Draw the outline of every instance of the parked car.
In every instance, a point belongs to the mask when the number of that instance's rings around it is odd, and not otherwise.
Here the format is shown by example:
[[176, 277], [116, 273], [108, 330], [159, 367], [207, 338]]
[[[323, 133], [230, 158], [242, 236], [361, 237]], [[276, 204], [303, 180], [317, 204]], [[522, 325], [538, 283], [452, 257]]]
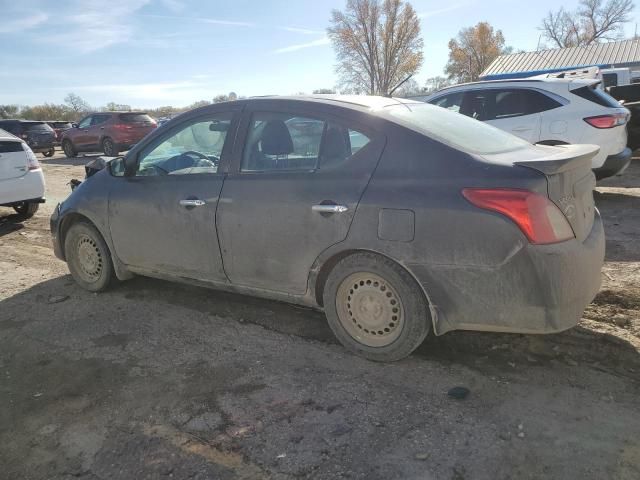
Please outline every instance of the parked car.
[[55, 152], [54, 148], [55, 136], [55, 131], [45, 122], [41, 121], [21, 120], [7, 119], [5, 120], [0, 120], [0, 128], [18, 137], [26, 142], [33, 152], [37, 153], [41, 153], [46, 157], [51, 157]]
[[44, 202], [45, 185], [43, 174], [35, 154], [25, 142], [16, 136], [0, 128], [0, 206], [13, 207], [20, 219], [27, 219], [33, 216], [38, 209], [40, 203]]
[[547, 78], [543, 79], [500, 80], [471, 83], [445, 88], [429, 96], [416, 98], [488, 123], [531, 142], [549, 145], [590, 143], [600, 146], [600, 152], [593, 158], [592, 167], [598, 179], [622, 173], [631, 161], [631, 149], [627, 148], [627, 134], [626, 127], [630, 112], [604, 91], [596, 87], [600, 80]]
[[66, 121], [50, 121], [46, 123], [54, 130], [55, 134], [55, 144], [60, 145], [62, 134], [63, 131], [73, 128], [73, 123]]
[[334, 334], [349, 349], [372, 360], [393, 361], [409, 355], [432, 329], [436, 336], [455, 329], [536, 333], [557, 332], [574, 326], [598, 290], [604, 254], [604, 229], [593, 199], [594, 177], [590, 168], [597, 145], [536, 146], [486, 124], [424, 103], [377, 97], [313, 97], [262, 97], [206, 106], [184, 114], [142, 140], [123, 157], [113, 159], [82, 182], [52, 214], [51, 225], [55, 254], [66, 262], [76, 282], [89, 291], [103, 291], [116, 279], [124, 280], [136, 274], [164, 278], [296, 303], [324, 310]]
[[87, 151], [101, 151], [108, 156], [117, 156], [119, 152], [130, 148], [158, 126], [155, 122], [146, 112], [101, 112], [88, 115], [81, 120], [76, 127], [62, 132], [61, 145], [66, 156], [70, 158], [76, 156], [78, 152]]

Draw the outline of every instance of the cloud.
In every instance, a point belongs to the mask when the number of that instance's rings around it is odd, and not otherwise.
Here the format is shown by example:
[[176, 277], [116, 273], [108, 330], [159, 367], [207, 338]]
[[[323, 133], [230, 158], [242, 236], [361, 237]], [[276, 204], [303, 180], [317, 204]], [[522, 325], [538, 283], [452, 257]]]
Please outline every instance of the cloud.
[[323, 31], [314, 30], [310, 29], [294, 27], [288, 27], [284, 26], [286, 27], [277, 27], [281, 30], [297, 33], [305, 35], [320, 35], [324, 33]]
[[6, 16], [0, 23], [0, 34], [7, 33], [12, 33], [19, 32], [33, 28], [45, 22], [49, 17], [45, 12], [36, 12], [27, 16], [6, 21]]
[[178, 12], [182, 11], [185, 7], [185, 5], [179, 0], [161, 0], [161, 3], [168, 9], [174, 12]]
[[77, 7], [73, 11], [82, 12], [69, 15], [60, 20], [65, 23], [66, 34], [61, 35], [73, 48], [81, 53], [89, 53], [120, 43], [126, 43], [133, 37], [134, 29], [130, 19], [132, 15], [147, 4], [151, 0], [110, 0], [107, 9], [101, 0], [87, 0], [77, 3]]
[[79, 85], [72, 87], [65, 87], [66, 90], [84, 94], [96, 93], [105, 98], [113, 98], [120, 102], [141, 101], [148, 100], [156, 102], [161, 101], [170, 101], [186, 93], [207, 98], [211, 97], [211, 90], [206, 82], [199, 80], [183, 80], [185, 81], [165, 82], [135, 83]]
[[468, 2], [459, 3], [437, 9], [432, 10], [423, 12], [417, 14], [418, 18], [422, 19], [429, 18], [446, 13], [457, 10], [464, 7], [468, 6], [476, 2], [472, 1]]
[[201, 17], [196, 17], [173, 15], [149, 14], [141, 14], [137, 16], [139, 16], [151, 18], [155, 18], [177, 20], [183, 21], [186, 20], [212, 24], [234, 26], [248, 27], [252, 27], [255, 25], [250, 22], [211, 18]]
[[319, 39], [310, 42], [299, 44], [292, 45], [274, 50], [273, 53], [279, 54], [291, 52], [313, 47], [326, 45], [330, 43], [329, 38], [325, 36]]

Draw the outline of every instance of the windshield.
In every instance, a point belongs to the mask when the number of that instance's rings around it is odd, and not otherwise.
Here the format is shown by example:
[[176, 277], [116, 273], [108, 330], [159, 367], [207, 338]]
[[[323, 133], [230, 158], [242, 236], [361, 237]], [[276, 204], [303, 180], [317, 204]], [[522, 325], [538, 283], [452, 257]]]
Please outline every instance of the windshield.
[[407, 105], [395, 105], [384, 109], [383, 114], [398, 123], [451, 146], [466, 152], [486, 155], [506, 152], [525, 148], [531, 144], [513, 135], [486, 124], [482, 122], [437, 106], [416, 103]]

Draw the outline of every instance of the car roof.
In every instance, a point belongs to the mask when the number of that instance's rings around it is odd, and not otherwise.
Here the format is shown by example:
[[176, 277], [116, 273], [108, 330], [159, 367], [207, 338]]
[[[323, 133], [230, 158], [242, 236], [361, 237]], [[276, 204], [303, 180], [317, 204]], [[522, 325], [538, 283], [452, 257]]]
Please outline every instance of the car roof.
[[450, 90], [456, 89], [460, 87], [471, 87], [475, 86], [513, 84], [533, 84], [539, 88], [544, 88], [544, 84], [578, 84], [591, 85], [595, 83], [599, 83], [599, 80], [594, 79], [576, 78], [541, 78], [537, 77], [535, 78], [514, 79], [500, 79], [490, 80], [471, 82], [448, 86], [440, 89], [427, 96], [433, 95]]
[[31, 120], [15, 119], [0, 119], [0, 124], [3, 123], [10, 123], [8, 122], [17, 123], [46, 123], [46, 121]]

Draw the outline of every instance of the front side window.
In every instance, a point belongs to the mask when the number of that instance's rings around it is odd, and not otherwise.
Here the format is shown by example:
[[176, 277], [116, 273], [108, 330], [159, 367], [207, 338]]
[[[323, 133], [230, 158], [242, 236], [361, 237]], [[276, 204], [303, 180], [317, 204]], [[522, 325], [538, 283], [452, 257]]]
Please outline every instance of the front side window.
[[90, 116], [85, 118], [79, 123], [78, 128], [87, 128], [90, 126], [92, 119], [92, 117]]
[[91, 126], [94, 126], [99, 125], [104, 123], [109, 119], [109, 115], [94, 115], [91, 122]]
[[463, 98], [463, 92], [454, 93], [437, 98], [436, 100], [432, 102], [435, 105], [458, 113], [461, 107]]
[[465, 93], [464, 103], [461, 109], [460, 113], [480, 121], [485, 121], [495, 119], [494, 109], [495, 105], [495, 96], [496, 92], [491, 90], [472, 90]]
[[148, 150], [141, 152], [136, 176], [180, 175], [191, 174], [213, 174], [217, 173], [221, 155], [231, 126], [232, 114], [223, 114], [193, 120], [181, 125], [178, 130], [174, 130], [158, 144], [152, 144]]

